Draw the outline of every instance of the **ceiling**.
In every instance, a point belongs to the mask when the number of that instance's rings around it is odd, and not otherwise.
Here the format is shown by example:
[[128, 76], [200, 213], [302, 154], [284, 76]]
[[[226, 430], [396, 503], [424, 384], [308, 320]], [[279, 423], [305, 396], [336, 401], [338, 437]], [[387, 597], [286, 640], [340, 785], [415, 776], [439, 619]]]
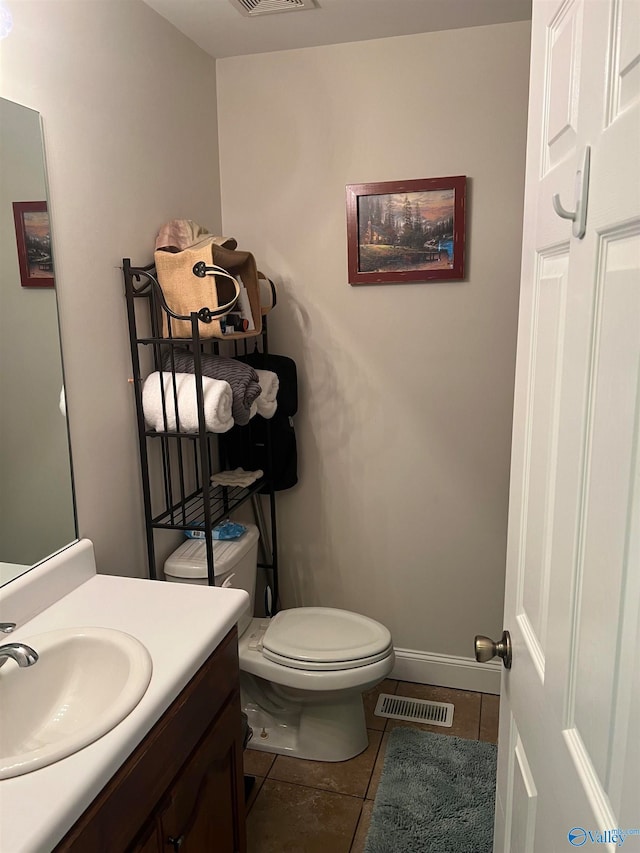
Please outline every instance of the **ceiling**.
[[228, 0], [145, 0], [146, 3], [213, 57], [220, 58], [241, 55], [389, 37], [393, 36], [527, 20], [531, 18], [531, 0], [317, 0], [318, 8], [305, 11], [290, 11], [245, 18]]

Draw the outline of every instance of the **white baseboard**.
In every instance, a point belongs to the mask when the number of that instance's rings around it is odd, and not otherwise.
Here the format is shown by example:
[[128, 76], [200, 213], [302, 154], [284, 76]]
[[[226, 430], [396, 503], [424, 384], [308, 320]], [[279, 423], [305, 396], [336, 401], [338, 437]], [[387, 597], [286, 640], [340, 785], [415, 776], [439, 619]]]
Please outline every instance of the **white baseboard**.
[[394, 667], [389, 678], [405, 681], [499, 695], [502, 667], [501, 661], [491, 661], [487, 663], [478, 663], [474, 659], [396, 648], [395, 653], [396, 658]]

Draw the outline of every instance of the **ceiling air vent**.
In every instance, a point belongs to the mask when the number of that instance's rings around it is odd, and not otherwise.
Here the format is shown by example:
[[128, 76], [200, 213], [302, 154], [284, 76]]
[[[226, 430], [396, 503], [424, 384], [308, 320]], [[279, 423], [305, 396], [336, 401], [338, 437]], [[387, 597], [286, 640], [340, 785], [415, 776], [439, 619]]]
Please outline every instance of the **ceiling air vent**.
[[245, 16], [253, 17], [255, 16], [280, 12], [304, 10], [315, 8], [317, 4], [314, 0], [228, 0], [232, 5]]

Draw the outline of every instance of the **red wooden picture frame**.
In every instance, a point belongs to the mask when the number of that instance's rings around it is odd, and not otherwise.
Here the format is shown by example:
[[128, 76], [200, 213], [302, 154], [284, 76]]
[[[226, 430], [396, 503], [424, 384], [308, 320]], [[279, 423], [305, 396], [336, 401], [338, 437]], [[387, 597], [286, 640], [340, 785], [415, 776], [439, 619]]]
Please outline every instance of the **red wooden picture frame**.
[[448, 177], [347, 185], [346, 190], [348, 271], [350, 284], [394, 283], [461, 280], [465, 274], [465, 242], [466, 176]]
[[49, 217], [46, 200], [36, 202], [14, 202], [13, 207], [19, 268], [22, 287], [54, 288], [54, 280]]

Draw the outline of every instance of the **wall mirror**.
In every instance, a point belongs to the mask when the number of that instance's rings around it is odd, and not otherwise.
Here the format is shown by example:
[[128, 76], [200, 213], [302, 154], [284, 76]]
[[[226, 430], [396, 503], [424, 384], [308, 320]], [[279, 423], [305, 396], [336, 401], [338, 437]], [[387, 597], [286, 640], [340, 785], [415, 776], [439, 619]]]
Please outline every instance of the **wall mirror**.
[[77, 532], [67, 418], [63, 394], [63, 375], [55, 281], [55, 267], [52, 256], [44, 149], [40, 116], [38, 112], [0, 97], [0, 584], [7, 582], [77, 538]]

